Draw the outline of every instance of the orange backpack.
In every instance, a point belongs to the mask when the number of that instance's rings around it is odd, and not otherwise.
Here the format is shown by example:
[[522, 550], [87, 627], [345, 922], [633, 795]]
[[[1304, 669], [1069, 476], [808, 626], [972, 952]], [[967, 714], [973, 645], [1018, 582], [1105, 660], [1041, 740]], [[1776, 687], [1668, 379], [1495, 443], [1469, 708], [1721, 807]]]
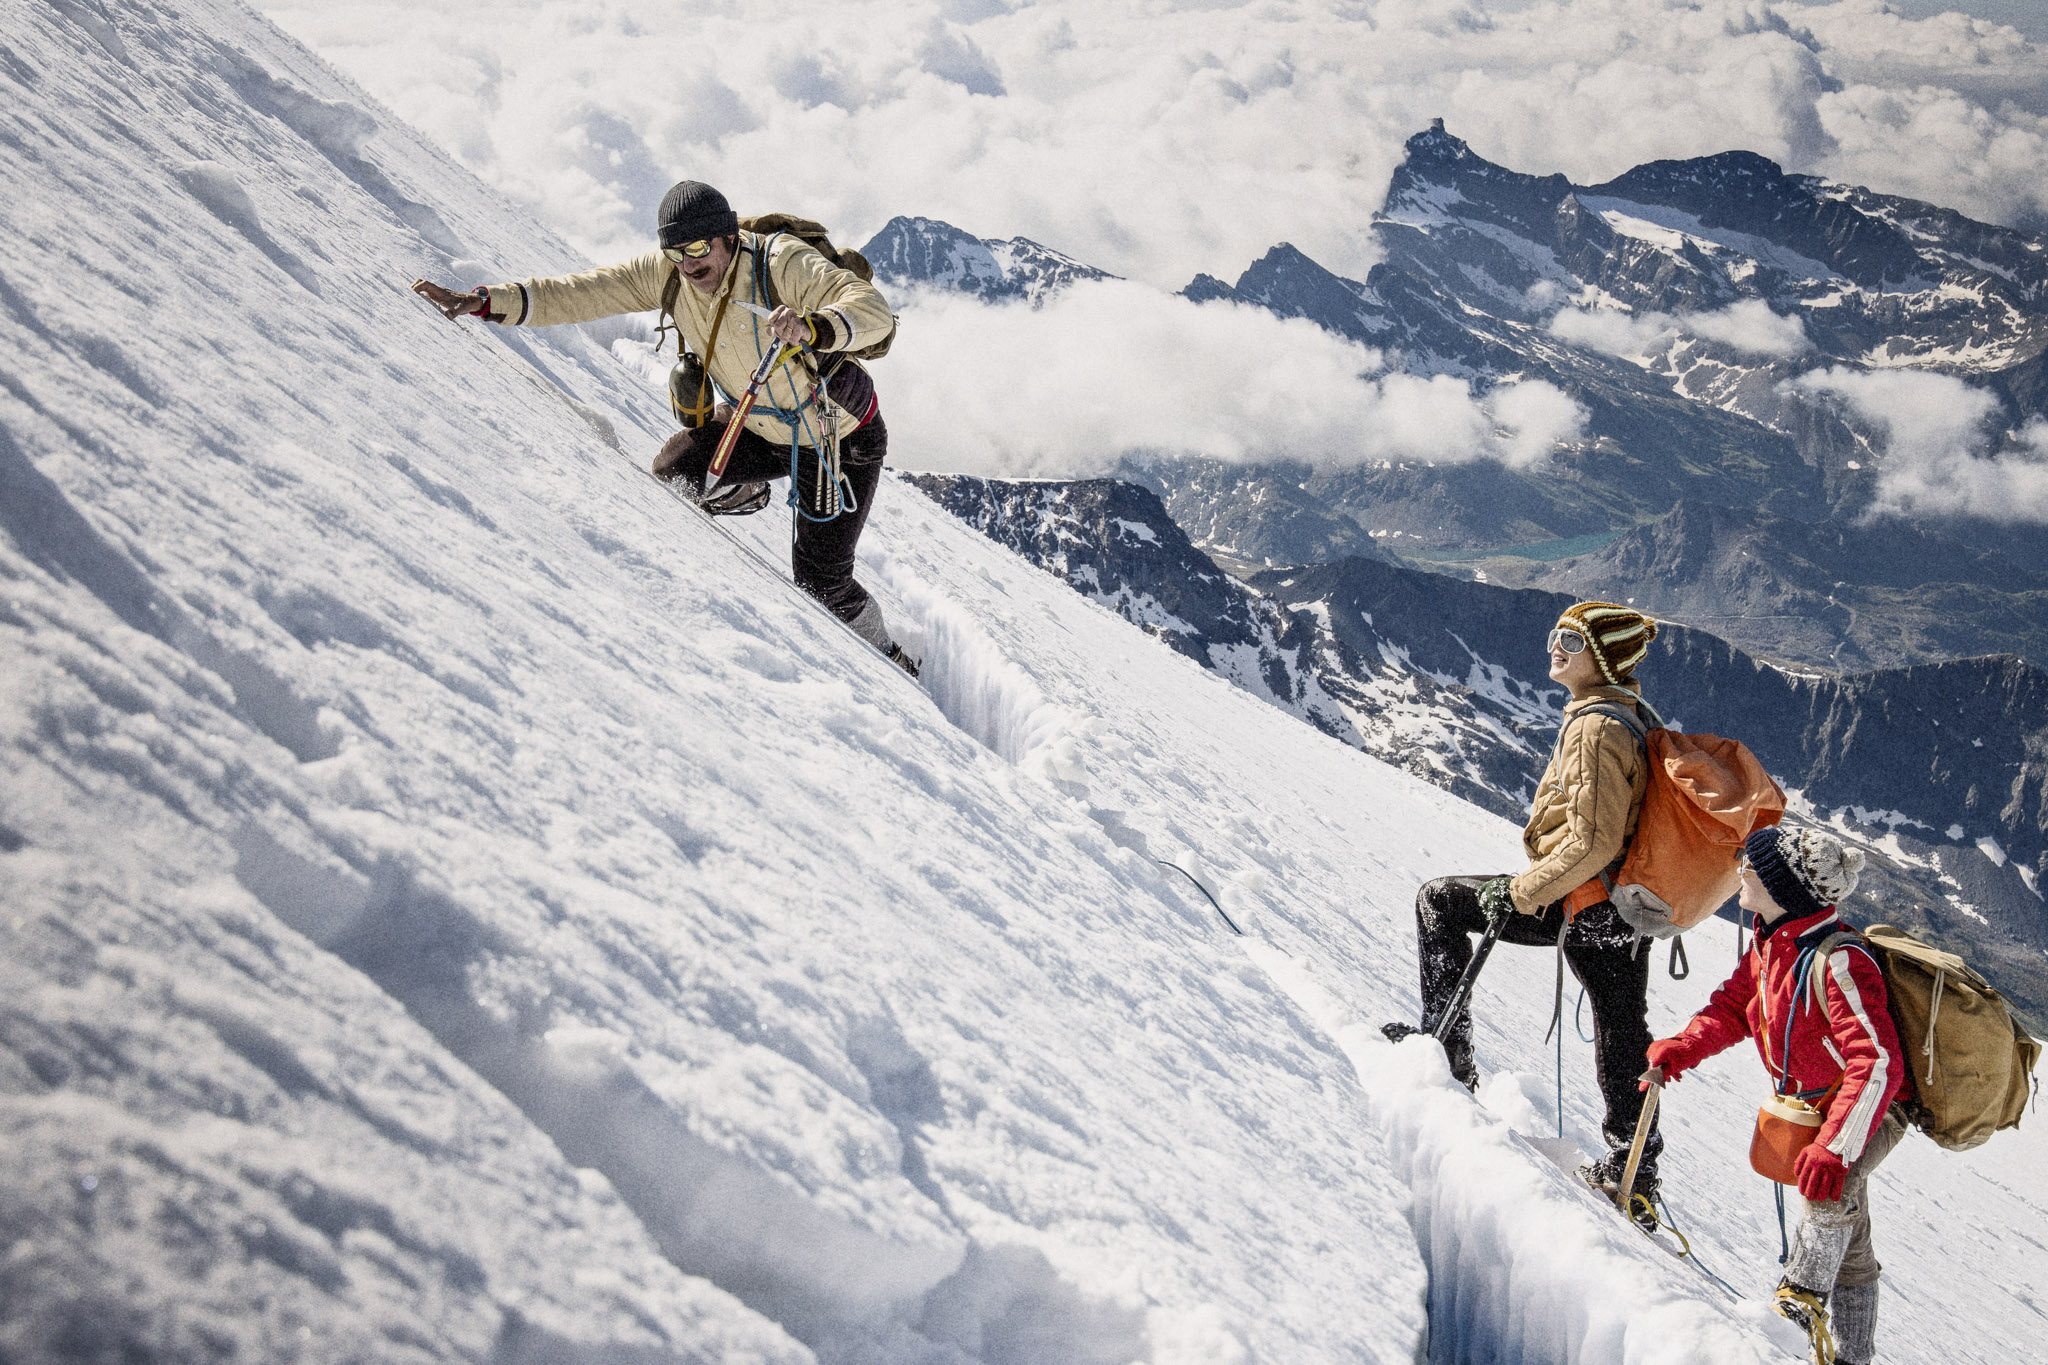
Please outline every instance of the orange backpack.
[[1635, 829], [1618, 872], [1600, 878], [1622, 918], [1640, 933], [1654, 938], [1672, 937], [1708, 918], [1738, 892], [1737, 860], [1745, 840], [1753, 831], [1778, 823], [1786, 806], [1783, 792], [1745, 745], [1733, 739], [1646, 726], [1638, 716], [1619, 705], [1588, 707], [1626, 723], [1644, 745], [1650, 776]]

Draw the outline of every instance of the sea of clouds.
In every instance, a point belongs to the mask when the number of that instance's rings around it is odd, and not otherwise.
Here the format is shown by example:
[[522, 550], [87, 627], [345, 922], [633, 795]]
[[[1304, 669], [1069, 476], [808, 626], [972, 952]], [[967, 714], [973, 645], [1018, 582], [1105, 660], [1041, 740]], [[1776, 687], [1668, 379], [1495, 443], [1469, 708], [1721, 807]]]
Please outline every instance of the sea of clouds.
[[1079, 283], [1040, 309], [1021, 303], [992, 305], [954, 293], [921, 293], [896, 301], [915, 317], [889, 355], [891, 425], [918, 435], [905, 464], [995, 475], [1063, 477], [1109, 472], [1126, 453], [1148, 451], [1215, 458], [1284, 457], [1323, 467], [1374, 460], [1462, 463], [1485, 458], [1527, 467], [1583, 435], [1586, 413], [1567, 393], [1543, 381], [1518, 381], [1477, 393], [1464, 379], [1389, 372], [1380, 353], [1300, 320], [1235, 303], [1197, 304], [1130, 281]]
[[1371, 265], [1366, 230], [1407, 139], [1439, 115], [1482, 156], [1521, 169], [1599, 182], [1643, 161], [1748, 148], [1802, 171], [1932, 200], [1997, 223], [2048, 223], [2048, 93], [2040, 51], [2015, 30], [1957, 14], [1907, 21], [1879, 0], [1225, 0], [696, 0], [449, 0], [430, 8], [398, 0], [259, 0], [261, 8], [597, 260], [643, 248], [661, 191], [679, 177], [711, 181], [746, 210], [795, 204], [858, 243], [899, 212], [939, 217], [983, 236], [1027, 235], [1116, 273], [1175, 289], [1201, 270], [1229, 278], [1281, 239], [1354, 278]]
[[[888, 369], [889, 399], [906, 465], [1056, 475], [1099, 472], [1134, 447], [1251, 458], [1540, 460], [1582, 432], [1583, 413], [1558, 389], [1527, 382], [1480, 394], [1459, 381], [1386, 374], [1371, 351], [1242, 309], [1199, 308], [1170, 295], [1199, 271], [1230, 278], [1281, 239], [1355, 279], [1373, 264], [1369, 225], [1408, 138], [1439, 116], [1487, 159], [1595, 183], [1645, 161], [1748, 148], [1796, 170], [1941, 203], [1994, 223], [2048, 225], [2048, 89], [2042, 49], [2011, 28], [1956, 12], [1912, 19], [1879, 0], [746, 0], [447, 0], [258, 0], [260, 7], [597, 261], [644, 251], [659, 196], [678, 177], [718, 184], [743, 212], [789, 207], [829, 222], [841, 243], [859, 244], [896, 214], [936, 216], [981, 236], [1026, 235], [1151, 289], [1085, 288], [1039, 312], [925, 298]], [[2015, 505], [1983, 476], [2036, 449], [2030, 437], [1935, 443], [1976, 463], [1939, 462], [1897, 409], [1938, 396], [1882, 377], [1859, 389], [1841, 376], [1813, 383], [1862, 414], [1881, 414], [1911, 475], [1887, 480], [1889, 506], [1926, 512]], [[1695, 335], [1780, 361], [1809, 349], [1800, 324], [1755, 302], [1707, 315], [1638, 317], [1568, 308], [1552, 324], [1564, 340], [1638, 358]]]

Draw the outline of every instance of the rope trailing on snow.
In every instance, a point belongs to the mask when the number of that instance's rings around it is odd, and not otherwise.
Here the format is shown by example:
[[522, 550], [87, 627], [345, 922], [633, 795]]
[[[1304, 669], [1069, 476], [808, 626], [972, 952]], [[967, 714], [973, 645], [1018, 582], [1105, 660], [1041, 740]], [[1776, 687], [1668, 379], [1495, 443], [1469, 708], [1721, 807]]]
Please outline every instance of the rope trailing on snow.
[[1178, 872], [1197, 888], [1216, 910], [1235, 935], [1243, 936], [1244, 932], [1231, 918], [1216, 899], [1200, 881], [1184, 868], [1170, 861], [1163, 859], [1155, 859], [1162, 865]]
[[1563, 1140], [1564, 1134], [1563, 1093], [1562, 1078], [1563, 1057], [1562, 1053], [1563, 1037], [1561, 1030], [1556, 1032], [1556, 1059], [1554, 1072], [1556, 1088], [1556, 1117], [1557, 1137]]
[[1669, 1205], [1660, 1192], [1653, 1206], [1649, 1196], [1635, 1195], [1633, 1201], [1648, 1210], [1658, 1226], [1671, 1232], [1680, 1244], [1679, 1258], [1689, 1261], [1704, 1275], [1738, 1303], [1742, 1300], [1741, 1293], [1704, 1263], [1693, 1248], [1688, 1238], [1679, 1227]]

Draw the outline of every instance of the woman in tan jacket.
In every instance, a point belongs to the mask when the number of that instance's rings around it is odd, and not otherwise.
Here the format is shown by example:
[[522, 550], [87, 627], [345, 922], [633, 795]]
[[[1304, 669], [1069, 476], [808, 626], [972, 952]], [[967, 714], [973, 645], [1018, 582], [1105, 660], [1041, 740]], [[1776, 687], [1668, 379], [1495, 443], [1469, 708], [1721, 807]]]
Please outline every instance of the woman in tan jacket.
[[[806, 347], [810, 355], [772, 370], [741, 427], [721, 483], [704, 488], [708, 466], [735, 413], [722, 401], [669, 441], [653, 461], [653, 473], [666, 480], [684, 480], [707, 512], [753, 511], [765, 502], [767, 481], [791, 475], [796, 526], [792, 554], [794, 581], [914, 677], [917, 664], [892, 640], [879, 605], [853, 577], [856, 546], [880, 479], [888, 441], [874, 385], [863, 366], [850, 356], [888, 338], [895, 324], [887, 303], [872, 284], [839, 267], [794, 235], [746, 232], [724, 196], [708, 185], [686, 180], [670, 189], [657, 213], [658, 249], [611, 266], [567, 276], [533, 278], [459, 293], [422, 279], [412, 286], [452, 319], [473, 316], [505, 326], [551, 325], [666, 309], [706, 379], [700, 392], [739, 396], [762, 361], [788, 344]], [[813, 395], [814, 378], [821, 368], [831, 379], [823, 395]]]
[[[1627, 606], [1590, 600], [1568, 607], [1549, 634], [1550, 677], [1568, 691], [1557, 747], [1538, 785], [1522, 840], [1529, 864], [1516, 875], [1446, 876], [1421, 887], [1416, 904], [1424, 1028], [1394, 1022], [1383, 1029], [1392, 1040], [1435, 1028], [1473, 955], [1472, 937], [1498, 918], [1502, 943], [1558, 947], [1592, 1003], [1597, 1079], [1606, 1105], [1603, 1131], [1610, 1153], [1580, 1169], [1589, 1183], [1614, 1195], [1644, 1099], [1635, 1082], [1646, 1068], [1648, 955], [1608, 898], [1601, 876], [1617, 871], [1635, 828], [1648, 779], [1644, 742], [1634, 728], [1612, 712], [1619, 707], [1647, 727], [1659, 723], [1642, 699], [1634, 674], [1656, 633], [1655, 623]], [[1454, 1075], [1470, 1088], [1477, 1084], [1469, 1009], [1452, 1026], [1445, 1045]], [[1651, 1132], [1633, 1189], [1655, 1197], [1661, 1136]]]

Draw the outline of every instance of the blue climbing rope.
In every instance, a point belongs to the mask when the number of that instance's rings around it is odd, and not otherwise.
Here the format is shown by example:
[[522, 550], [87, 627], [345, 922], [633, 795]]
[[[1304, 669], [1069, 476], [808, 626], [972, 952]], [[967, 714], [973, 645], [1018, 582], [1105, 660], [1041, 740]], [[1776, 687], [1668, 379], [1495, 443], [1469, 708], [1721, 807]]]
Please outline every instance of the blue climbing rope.
[[1689, 1238], [1681, 1230], [1668, 1202], [1660, 1192], [1657, 1196], [1655, 1210], [1661, 1225], [1670, 1230], [1681, 1244], [1680, 1258], [1691, 1262], [1705, 1276], [1735, 1300], [1739, 1302], [1742, 1298], [1741, 1292], [1719, 1275], [1701, 1259], [1693, 1248]]
[[[860, 508], [850, 480], [833, 460], [829, 473], [833, 480], [832, 511], [825, 515], [811, 515], [803, 506], [800, 475], [800, 455], [807, 438], [823, 469], [828, 448], [824, 428], [813, 418], [824, 411], [821, 399], [824, 388], [821, 368], [809, 395], [800, 395], [800, 404], [792, 409], [757, 402], [754, 411], [775, 417], [790, 429], [789, 473], [790, 485], [786, 501], [795, 517], [814, 524], [826, 524]], [[765, 302], [771, 298], [768, 263], [776, 233], [755, 253], [756, 293]], [[757, 350], [762, 348], [762, 321], [757, 314], [750, 319]], [[794, 379], [790, 380], [792, 394], [799, 393]], [[769, 344], [779, 344], [779, 340], [771, 338]], [[806, 346], [805, 354], [814, 354]]]

